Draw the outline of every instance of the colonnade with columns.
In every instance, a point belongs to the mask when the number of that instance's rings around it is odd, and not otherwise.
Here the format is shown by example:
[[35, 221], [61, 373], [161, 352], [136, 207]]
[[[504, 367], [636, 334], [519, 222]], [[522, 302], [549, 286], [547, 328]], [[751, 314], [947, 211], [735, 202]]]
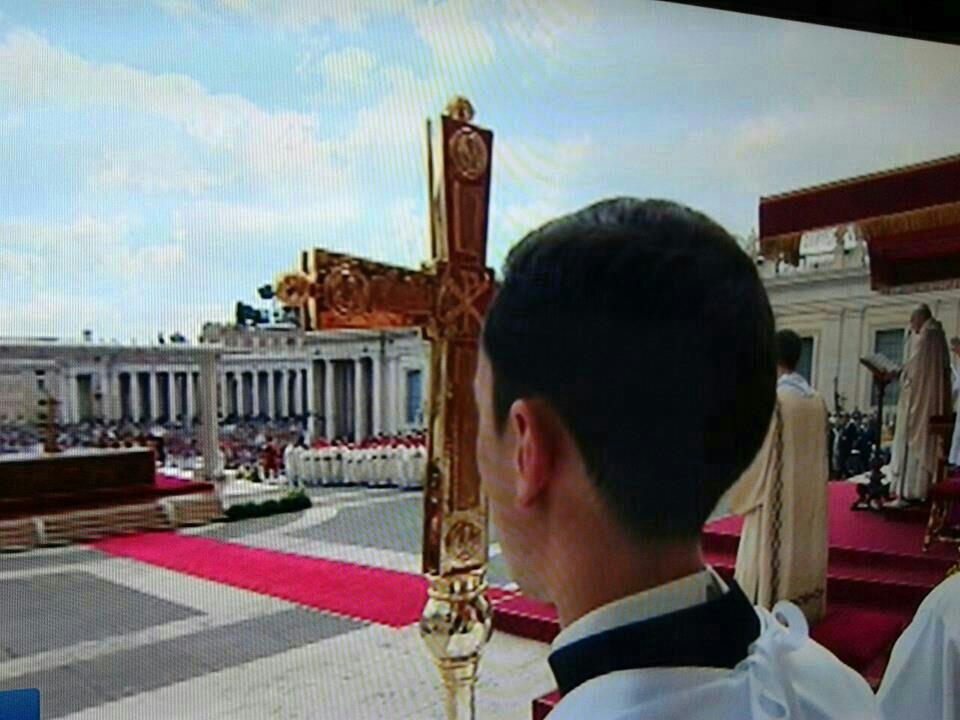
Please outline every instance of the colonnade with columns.
[[[310, 437], [363, 439], [381, 434], [398, 434], [422, 427], [426, 387], [426, 357], [421, 353], [350, 352], [347, 348], [340, 352], [324, 352], [287, 361], [231, 355], [222, 356], [215, 370], [215, 394], [218, 417], [224, 421], [258, 419], [278, 421], [289, 419], [306, 420]], [[198, 363], [124, 362], [122, 357], [102, 364], [60, 362], [58, 370], [47, 374], [46, 388], [61, 400], [61, 422], [70, 423], [91, 420], [192, 424], [200, 418], [201, 369]], [[413, 388], [410, 373], [419, 375]], [[420, 412], [409, 413], [410, 404]]]

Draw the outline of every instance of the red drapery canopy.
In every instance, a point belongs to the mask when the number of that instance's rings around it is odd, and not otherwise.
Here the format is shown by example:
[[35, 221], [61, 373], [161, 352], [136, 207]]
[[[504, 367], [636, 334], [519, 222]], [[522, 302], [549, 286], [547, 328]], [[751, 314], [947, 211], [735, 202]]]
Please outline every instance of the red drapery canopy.
[[907, 288], [960, 286], [960, 159], [959, 155], [862, 177], [854, 178], [774, 196], [761, 198], [759, 216], [761, 249], [766, 257], [798, 264], [801, 234], [807, 231], [854, 223], [866, 238], [870, 257], [872, 288], [885, 292], [897, 292]]

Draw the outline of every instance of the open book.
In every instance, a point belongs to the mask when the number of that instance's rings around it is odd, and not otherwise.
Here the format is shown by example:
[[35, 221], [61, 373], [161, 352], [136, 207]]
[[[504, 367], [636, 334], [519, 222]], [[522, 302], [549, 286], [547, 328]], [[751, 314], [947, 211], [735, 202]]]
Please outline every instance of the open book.
[[870, 370], [873, 375], [879, 379], [890, 380], [896, 379], [901, 371], [901, 367], [881, 353], [875, 353], [860, 359], [861, 363]]

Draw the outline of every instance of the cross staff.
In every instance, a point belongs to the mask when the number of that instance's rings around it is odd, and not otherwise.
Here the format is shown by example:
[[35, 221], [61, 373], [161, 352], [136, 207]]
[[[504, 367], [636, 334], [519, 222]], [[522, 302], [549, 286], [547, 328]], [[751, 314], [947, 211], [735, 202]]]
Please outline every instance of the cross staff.
[[472, 389], [483, 317], [494, 290], [494, 274], [485, 264], [493, 133], [471, 124], [473, 109], [464, 98], [456, 98], [441, 117], [441, 153], [437, 188], [433, 188], [434, 166], [429, 120], [427, 125], [431, 258], [419, 272], [318, 249], [304, 255], [301, 272], [289, 274], [277, 281], [277, 296], [285, 305], [299, 309], [303, 329], [342, 327], [377, 329], [392, 327], [419, 327], [432, 346], [429, 399], [428, 464], [424, 495], [423, 570], [430, 582], [429, 596], [420, 625], [421, 634], [437, 661], [447, 689], [447, 713], [450, 718], [472, 718], [479, 656], [491, 632], [491, 609], [483, 594], [488, 553], [488, 520], [486, 503], [481, 494], [476, 459], [477, 410]]

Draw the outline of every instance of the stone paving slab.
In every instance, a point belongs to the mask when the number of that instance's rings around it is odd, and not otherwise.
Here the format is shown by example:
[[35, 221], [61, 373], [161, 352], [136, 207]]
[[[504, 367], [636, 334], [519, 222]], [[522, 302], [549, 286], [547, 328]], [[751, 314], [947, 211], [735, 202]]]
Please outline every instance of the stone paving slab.
[[[65, 720], [127, 720], [131, 718], [175, 718], [179, 720], [378, 720], [445, 720], [440, 678], [414, 627], [398, 631], [378, 626], [372, 626], [280, 654], [69, 714]], [[554, 687], [545, 659], [548, 646], [496, 633], [486, 651], [477, 692], [477, 718], [504, 720], [529, 720], [532, 700]]]
[[41, 575], [29, 578], [0, 580], [0, 644], [8, 657], [18, 657], [69, 646], [82, 641], [101, 639], [202, 614], [195, 609], [112, 583], [87, 572], [72, 571]]
[[54, 568], [64, 565], [75, 565], [92, 562], [102, 559], [102, 555], [92, 550], [81, 547], [70, 547], [66, 548], [46, 548], [20, 554], [0, 556], [0, 577], [8, 573], [24, 571]]
[[[362, 623], [300, 609], [291, 609], [280, 612], [206, 630], [169, 640], [117, 652], [66, 666], [11, 678], [0, 682], [0, 689], [39, 687], [44, 718], [56, 718], [118, 699], [151, 691], [228, 668], [239, 666], [361, 628]], [[153, 717], [177, 717], [154, 710]]]

